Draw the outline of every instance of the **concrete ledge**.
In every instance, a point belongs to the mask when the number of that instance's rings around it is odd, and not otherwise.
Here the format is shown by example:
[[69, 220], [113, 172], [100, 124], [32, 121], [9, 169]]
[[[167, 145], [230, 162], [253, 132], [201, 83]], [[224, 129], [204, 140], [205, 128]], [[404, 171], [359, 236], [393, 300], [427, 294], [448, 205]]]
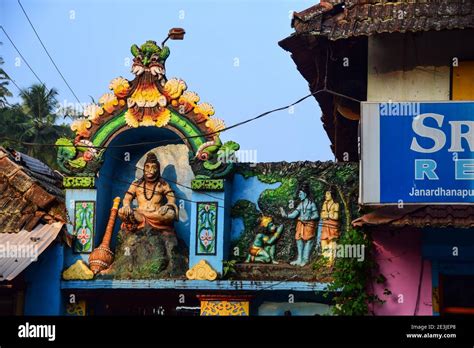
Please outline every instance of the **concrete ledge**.
[[191, 280], [115, 280], [97, 279], [99, 280], [81, 281], [61, 281], [61, 289], [165, 289], [188, 290], [231, 290], [268, 291], [282, 290], [301, 291], [326, 291], [328, 283], [307, 282], [285, 281], [260, 281], [238, 280], [221, 280], [213, 281]]

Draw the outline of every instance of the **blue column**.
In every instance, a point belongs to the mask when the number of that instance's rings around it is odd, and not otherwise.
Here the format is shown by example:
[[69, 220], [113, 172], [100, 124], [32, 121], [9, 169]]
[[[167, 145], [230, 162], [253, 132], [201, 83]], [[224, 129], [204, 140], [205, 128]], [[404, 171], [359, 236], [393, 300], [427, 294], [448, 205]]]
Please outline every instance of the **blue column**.
[[[94, 221], [93, 225], [92, 238], [92, 249], [96, 247], [101, 241], [102, 234], [97, 233], [97, 214], [99, 209], [103, 209], [102, 207], [98, 207], [97, 202], [97, 189], [83, 189], [71, 188], [66, 190], [66, 205], [69, 221], [67, 225], [67, 232], [71, 237], [74, 233], [74, 228], [76, 208], [76, 203], [85, 202], [94, 202], [94, 210], [93, 217]], [[90, 252], [84, 253], [78, 253], [74, 252], [75, 246], [73, 246], [65, 251], [65, 266], [68, 267], [80, 259], [87, 263]]]
[[[206, 260], [217, 273], [222, 274], [223, 268], [223, 261], [228, 258], [230, 238], [231, 183], [224, 179], [223, 191], [193, 191], [192, 196], [191, 222], [190, 227], [189, 264], [190, 269], [201, 260]], [[214, 247], [209, 247], [210, 243], [214, 243]], [[215, 225], [215, 229], [207, 228]]]

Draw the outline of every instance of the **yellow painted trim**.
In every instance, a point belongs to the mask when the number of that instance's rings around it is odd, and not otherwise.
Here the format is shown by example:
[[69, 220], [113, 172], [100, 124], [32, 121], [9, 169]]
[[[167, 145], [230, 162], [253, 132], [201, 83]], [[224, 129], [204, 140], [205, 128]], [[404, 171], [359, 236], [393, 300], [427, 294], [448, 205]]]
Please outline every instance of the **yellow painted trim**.
[[453, 67], [452, 88], [452, 100], [474, 100], [474, 61], [460, 61], [457, 67]]
[[249, 301], [229, 301], [221, 300], [223, 301], [202, 300], [201, 303], [201, 310], [200, 312], [201, 316], [249, 316]]

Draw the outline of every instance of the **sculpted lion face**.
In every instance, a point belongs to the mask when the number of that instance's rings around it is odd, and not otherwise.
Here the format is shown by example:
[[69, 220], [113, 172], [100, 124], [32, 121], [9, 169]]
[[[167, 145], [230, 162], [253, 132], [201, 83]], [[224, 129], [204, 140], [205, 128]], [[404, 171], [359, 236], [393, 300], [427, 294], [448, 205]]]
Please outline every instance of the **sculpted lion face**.
[[132, 68], [132, 71], [137, 77], [145, 72], [149, 72], [154, 76], [161, 76], [165, 74], [165, 70], [164, 65], [166, 60], [170, 53], [169, 48], [165, 46], [161, 48], [157, 45], [155, 41], [150, 40], [145, 43], [140, 47], [134, 44], [131, 48], [131, 52], [134, 57]]

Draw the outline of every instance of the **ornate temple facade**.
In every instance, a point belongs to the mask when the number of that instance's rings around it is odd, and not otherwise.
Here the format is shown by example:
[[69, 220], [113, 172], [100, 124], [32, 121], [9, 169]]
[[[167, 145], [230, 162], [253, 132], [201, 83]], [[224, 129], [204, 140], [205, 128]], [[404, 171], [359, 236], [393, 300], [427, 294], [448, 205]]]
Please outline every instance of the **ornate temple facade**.
[[121, 77], [112, 79], [108, 92], [86, 108], [83, 116], [72, 123], [75, 138], [59, 138], [56, 143], [65, 193], [67, 220], [64, 242], [55, 246], [61, 256], [55, 258], [59, 286], [52, 289], [45, 275], [51, 270], [37, 271], [38, 285], [49, 286], [46, 297], [37, 302], [29, 314], [43, 314], [47, 309], [50, 314], [84, 315], [134, 314], [139, 315], [319, 315], [331, 313], [331, 299], [339, 290], [329, 288], [340, 234], [351, 228], [349, 223], [357, 217], [358, 165], [353, 163], [316, 162], [274, 163], [237, 163], [239, 144], [234, 141], [221, 141], [221, 134], [226, 128], [224, 121], [214, 116], [215, 111], [209, 103], [201, 102], [198, 94], [189, 90], [183, 79], [166, 77], [165, 63], [170, 53], [169, 47], [149, 41], [140, 46], [133, 45], [131, 50], [134, 57], [131, 80]]

